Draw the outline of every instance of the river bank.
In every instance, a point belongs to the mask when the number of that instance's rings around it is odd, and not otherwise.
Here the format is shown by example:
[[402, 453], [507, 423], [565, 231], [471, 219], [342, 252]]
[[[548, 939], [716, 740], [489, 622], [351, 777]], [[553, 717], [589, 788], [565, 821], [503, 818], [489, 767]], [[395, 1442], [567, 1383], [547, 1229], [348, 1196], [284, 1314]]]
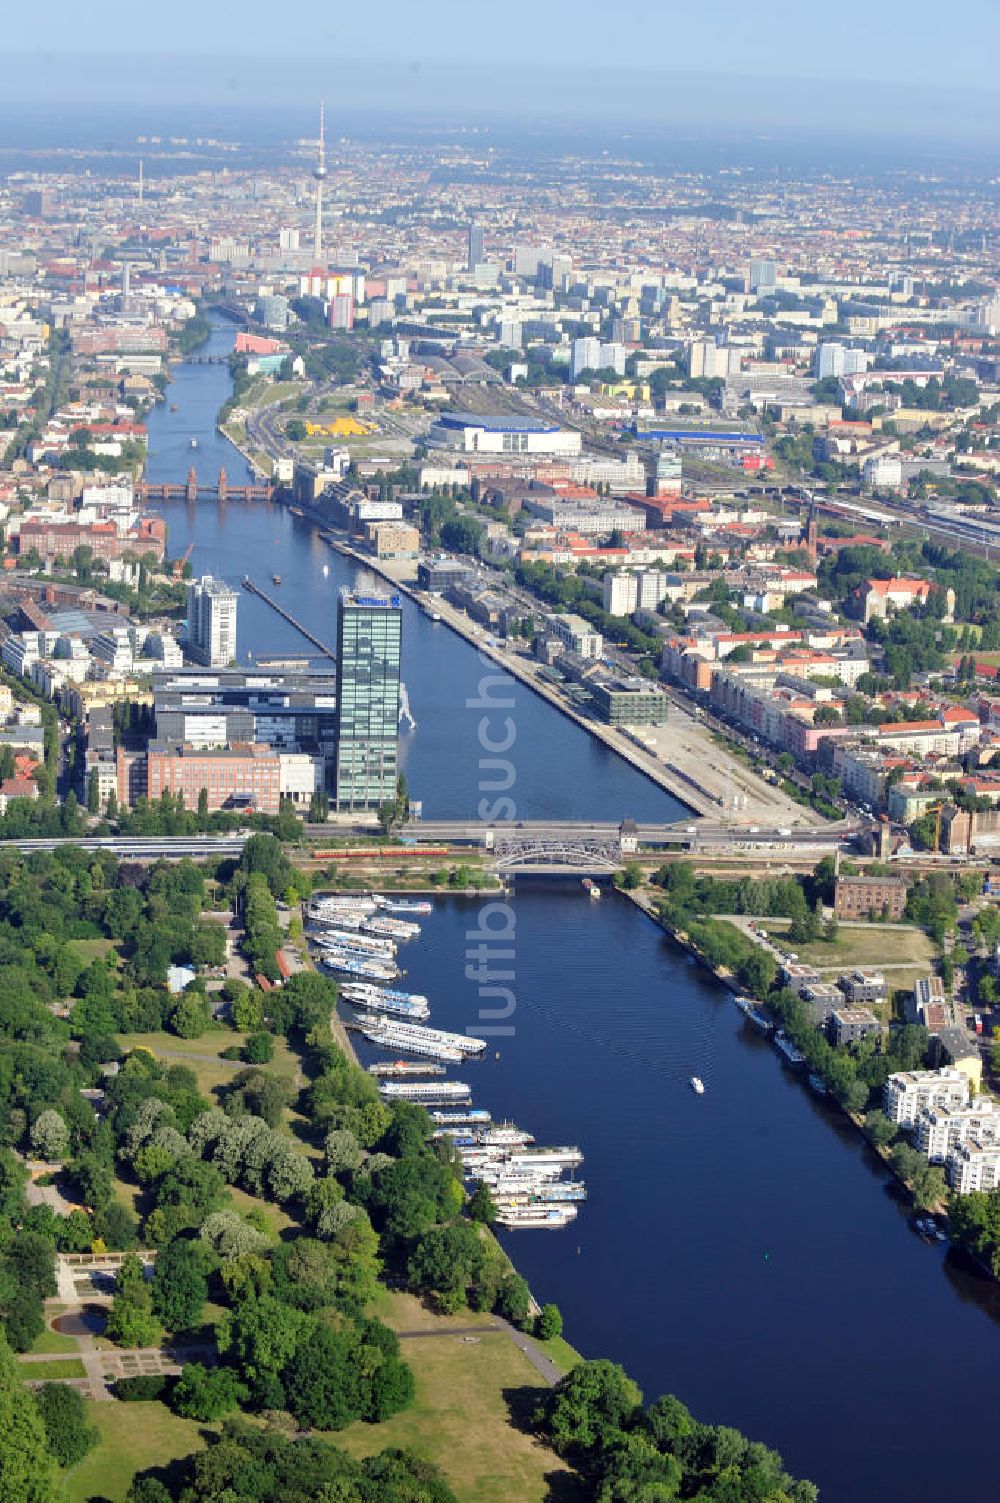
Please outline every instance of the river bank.
[[[720, 814], [719, 801], [712, 798], [628, 741], [626, 737], [579, 713], [562, 695], [519, 656], [489, 644], [484, 633], [466, 615], [442, 600], [434, 602], [440, 622], [476, 649], [479, 654], [526, 686], [561, 714], [601, 742], [636, 770], [698, 814]], [[329, 546], [361, 567], [368, 568], [422, 608], [424, 594], [385, 563], [356, 549], [344, 538], [338, 538], [325, 521], [323, 534]], [[311, 519], [319, 521], [314, 512]]]
[[[916, 1440], [926, 1431], [962, 1430], [965, 1484], [991, 1490], [996, 1462], [989, 1428], [967, 1426], [968, 1393], [991, 1388], [1000, 1352], [998, 1287], [970, 1273], [963, 1260], [916, 1239], [898, 1189], [853, 1126], [801, 1086], [762, 1037], [742, 1025], [728, 988], [615, 893], [590, 903], [577, 882], [516, 878], [514, 885], [514, 1011], [489, 1058], [469, 1067], [477, 1102], [514, 1119], [544, 1142], [581, 1144], [590, 1196], [572, 1230], [559, 1234], [503, 1233], [501, 1239], [533, 1290], [560, 1305], [575, 1346], [587, 1356], [619, 1360], [647, 1392], [675, 1391], [702, 1418], [730, 1424], [781, 1449], [792, 1472], [817, 1479], [825, 1503], [882, 1503], [887, 1488], [914, 1503], [938, 1503], [954, 1494], [955, 1461], [949, 1447], [929, 1456]], [[466, 819], [482, 795], [476, 700], [485, 669], [466, 638], [433, 624], [404, 596], [404, 673], [417, 726], [400, 744], [411, 789], [429, 816]], [[683, 820], [685, 809], [538, 696], [511, 682], [515, 818]], [[192, 567], [238, 581], [243, 572], [280, 571], [296, 614], [328, 641], [339, 589], [370, 569], [329, 549], [313, 524], [276, 505], [190, 507], [165, 503], [173, 555], [193, 543]], [[435, 1025], [456, 1031], [480, 1029], [482, 1009], [497, 1005], [465, 974], [484, 902], [443, 893], [408, 959], [408, 986], [431, 997]], [[184, 479], [192, 433], [233, 473], [244, 464], [213, 430], [228, 373], [219, 366], [181, 369], [171, 396], [181, 410], [151, 413], [152, 480]], [[240, 657], [296, 651], [295, 633], [259, 601], [240, 598]], [[928, 1353], [939, 1371], [962, 1371], [960, 1385], [929, 1380]], [[690, 1091], [692, 1073], [707, 1082], [704, 1099]]]
[[[654, 922], [677, 945], [708, 971], [734, 998], [743, 992], [732, 972], [723, 966], [715, 964], [685, 932], [673, 925], [669, 921], [639, 889], [623, 894]], [[863, 1115], [848, 1108], [828, 1088], [823, 1101], [850, 1123], [869, 1149], [880, 1159], [884, 1167], [908, 1195], [912, 1195], [914, 1185], [893, 1165], [890, 1148], [874, 1141], [869, 1133]], [[941, 1200], [923, 1208], [924, 1213], [944, 1218], [948, 1213], [947, 1201]], [[755, 1000], [768, 1012], [767, 997], [756, 996]], [[993, 1276], [985, 1264], [981, 1264], [983, 1271]]]

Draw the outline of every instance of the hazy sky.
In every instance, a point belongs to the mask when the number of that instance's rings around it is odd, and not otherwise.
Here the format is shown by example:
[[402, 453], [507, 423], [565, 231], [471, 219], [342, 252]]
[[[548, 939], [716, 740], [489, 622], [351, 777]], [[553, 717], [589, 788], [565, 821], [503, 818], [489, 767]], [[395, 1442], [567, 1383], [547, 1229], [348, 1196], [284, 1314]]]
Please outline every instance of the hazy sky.
[[[288, 8], [261, 0], [166, 0], [157, 6], [116, 0], [44, 0], [41, 4], [5, 6], [0, 48], [5, 94], [13, 100], [188, 101], [216, 97], [289, 105], [321, 88], [333, 105], [416, 109], [546, 110], [563, 114], [671, 119], [683, 116], [699, 126], [740, 121], [762, 128], [781, 123], [882, 126], [891, 131], [922, 126], [948, 134], [1000, 135], [1000, 0], [841, 0], [818, 7], [809, 0], [641, 0], [492, 0], [383, 0], [369, 6], [337, 0], [298, 0]], [[718, 89], [725, 78], [734, 81], [732, 96]]]

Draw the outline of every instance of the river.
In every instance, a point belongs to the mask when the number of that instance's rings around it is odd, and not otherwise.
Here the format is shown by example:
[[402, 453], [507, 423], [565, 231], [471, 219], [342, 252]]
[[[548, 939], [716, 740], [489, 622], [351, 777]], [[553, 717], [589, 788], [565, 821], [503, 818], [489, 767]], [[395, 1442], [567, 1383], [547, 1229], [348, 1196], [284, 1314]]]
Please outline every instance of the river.
[[[850, 1127], [782, 1069], [772, 1048], [742, 1022], [726, 993], [620, 896], [591, 903], [576, 882], [517, 883], [514, 1035], [493, 1041], [487, 1061], [467, 1067], [477, 1101], [535, 1133], [539, 1143], [580, 1143], [591, 1199], [567, 1231], [508, 1234], [504, 1241], [537, 1294], [562, 1306], [569, 1337], [585, 1355], [621, 1360], [650, 1397], [673, 1390], [702, 1418], [732, 1424], [780, 1449], [790, 1469], [819, 1483], [826, 1503], [941, 1503], [961, 1491], [993, 1495], [996, 1462], [989, 1426], [970, 1423], [974, 1395], [989, 1396], [999, 1355], [1000, 1289], [914, 1237], [892, 1181]], [[403, 744], [410, 785], [429, 815], [465, 817], [478, 802], [478, 711], [466, 708], [484, 671], [470, 646], [405, 604], [404, 671], [418, 728]], [[334, 640], [336, 588], [357, 572], [317, 538], [311, 527], [278, 507], [166, 504], [173, 557], [194, 538], [193, 567], [229, 578], [283, 576], [282, 600], [322, 638]], [[517, 815], [671, 818], [676, 803], [524, 688], [513, 687]], [[182, 367], [168, 395], [178, 411], [161, 406], [150, 416], [150, 480], [182, 480], [193, 455], [206, 478], [224, 464], [234, 484], [247, 476], [241, 458], [214, 431], [214, 414], [229, 391], [224, 367]], [[467, 934], [478, 925], [479, 905], [445, 897], [405, 955], [409, 986], [430, 996], [435, 1025], [464, 1029], [479, 1021], [477, 989], [464, 975]], [[240, 652], [307, 651], [306, 643], [260, 601], [240, 597]], [[222, 325], [209, 348], [225, 349], [233, 335]], [[696, 1072], [707, 1084], [701, 1099], [687, 1085]]]

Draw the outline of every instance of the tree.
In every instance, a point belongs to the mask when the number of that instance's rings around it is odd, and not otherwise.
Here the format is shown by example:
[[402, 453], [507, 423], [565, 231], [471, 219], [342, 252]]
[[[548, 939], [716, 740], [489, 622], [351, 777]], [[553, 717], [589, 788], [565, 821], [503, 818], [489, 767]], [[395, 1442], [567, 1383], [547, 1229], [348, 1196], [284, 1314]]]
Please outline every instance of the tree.
[[362, 1153], [355, 1135], [347, 1129], [333, 1129], [327, 1136], [325, 1142], [326, 1165], [328, 1174], [335, 1175], [348, 1172], [354, 1172], [360, 1168], [362, 1161]]
[[323, 1429], [341, 1429], [364, 1413], [366, 1397], [356, 1362], [358, 1344], [352, 1333], [316, 1326], [298, 1347], [289, 1366], [286, 1383], [288, 1407], [300, 1423]]
[[64, 1119], [57, 1110], [47, 1109], [39, 1114], [32, 1126], [31, 1133], [31, 1147], [41, 1157], [48, 1160], [56, 1160], [64, 1158], [69, 1146], [69, 1130]]
[[880, 1147], [891, 1145], [898, 1136], [899, 1130], [896, 1124], [877, 1108], [867, 1114], [865, 1118], [865, 1127], [874, 1144]]
[[546, 1407], [545, 1429], [558, 1454], [584, 1460], [599, 1454], [610, 1441], [627, 1427], [641, 1405], [641, 1392], [620, 1366], [604, 1359], [579, 1363], [551, 1390]]
[[497, 1210], [496, 1205], [489, 1187], [484, 1183], [479, 1183], [468, 1200], [468, 1213], [471, 1220], [479, 1223], [490, 1224], [496, 1219]]
[[525, 1330], [530, 1323], [531, 1293], [528, 1284], [520, 1275], [512, 1274], [500, 1286], [496, 1306], [497, 1312], [513, 1324]]
[[242, 1053], [247, 1063], [254, 1064], [266, 1064], [273, 1058], [274, 1046], [273, 1036], [265, 1030], [251, 1034], [245, 1041]]
[[6, 1340], [0, 1332], [0, 1503], [59, 1503], [62, 1493], [56, 1460], [49, 1451], [39, 1409], [23, 1383]]
[[551, 1303], [546, 1303], [542, 1307], [537, 1318], [535, 1328], [535, 1335], [541, 1340], [550, 1340], [562, 1335], [563, 1323], [561, 1313], [556, 1305]]
[[41, 1415], [49, 1450], [63, 1468], [76, 1465], [100, 1439], [100, 1432], [88, 1423], [83, 1399], [75, 1389], [60, 1383], [45, 1383], [34, 1393], [35, 1401]]
[[247, 1397], [248, 1391], [232, 1368], [221, 1366], [210, 1369], [199, 1363], [187, 1363], [184, 1367], [170, 1397], [170, 1403], [175, 1412], [187, 1418], [205, 1422], [213, 1422], [240, 1405]]
[[205, 1244], [178, 1238], [160, 1250], [153, 1272], [150, 1286], [153, 1310], [169, 1331], [175, 1332], [192, 1328], [199, 1322], [208, 1292], [205, 1270]]
[[267, 1237], [247, 1222], [234, 1210], [221, 1210], [208, 1215], [200, 1230], [201, 1240], [210, 1246], [224, 1263], [240, 1261], [265, 1251], [269, 1245]]
[[180, 1037], [186, 1039], [198, 1039], [211, 1027], [212, 1017], [206, 993], [190, 988], [181, 995], [169, 1016], [170, 1027]]
[[130, 1253], [122, 1260], [116, 1280], [116, 1291], [105, 1331], [106, 1336], [120, 1346], [128, 1348], [158, 1345], [163, 1335], [162, 1327], [153, 1312], [151, 1291], [145, 1279], [142, 1263], [134, 1253]]

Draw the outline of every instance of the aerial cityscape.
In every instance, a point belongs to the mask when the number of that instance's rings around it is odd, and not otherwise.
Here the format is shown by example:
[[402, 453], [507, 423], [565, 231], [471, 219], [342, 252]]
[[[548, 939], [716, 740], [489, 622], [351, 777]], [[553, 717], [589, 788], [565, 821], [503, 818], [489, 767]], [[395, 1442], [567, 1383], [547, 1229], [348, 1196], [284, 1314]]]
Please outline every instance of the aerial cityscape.
[[982, 42], [961, 103], [924, 48], [873, 16], [870, 57], [822, 58], [821, 32], [766, 0], [767, 42], [731, 0], [720, 0], [738, 57], [703, 65], [695, 21], [640, 3], [650, 53], [672, 40], [671, 65], [602, 58], [597, 13], [537, 17], [534, 45], [560, 62], [525, 66], [512, 33], [484, 61], [435, 0], [420, 44], [401, 5], [333, 25], [307, 0], [312, 51], [250, 4], [240, 40], [181, 0], [171, 49], [143, 15], [101, 49], [69, 8], [59, 52], [28, 15], [12, 20], [0, 130], [0, 1427], [0, 1503], [667, 1503], [940, 1503], [996, 1485], [990, 1430], [967, 1422], [972, 1394], [993, 1392], [1000, 1339], [1000, 188], [996, 164], [996, 12], [967, 0]]

